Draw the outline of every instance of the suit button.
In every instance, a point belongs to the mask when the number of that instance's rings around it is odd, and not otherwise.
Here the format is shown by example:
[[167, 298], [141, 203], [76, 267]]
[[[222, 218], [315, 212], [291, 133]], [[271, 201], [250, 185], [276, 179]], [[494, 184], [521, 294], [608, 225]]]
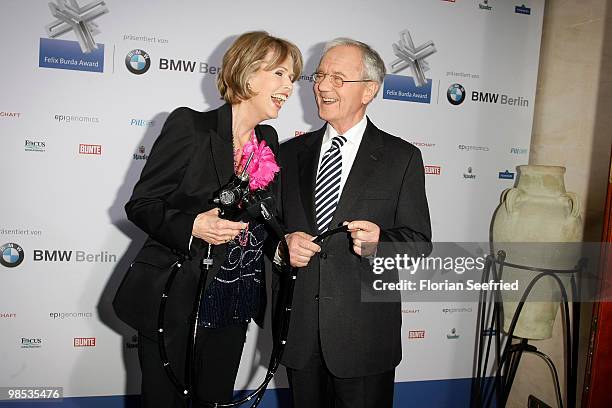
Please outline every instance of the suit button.
[[319, 295], [317, 295], [319, 294], [315, 295], [314, 299], [316, 300], [314, 301], [319, 301]]
[[326, 259], [327, 257], [327, 253], [325, 252], [321, 252], [320, 254], [320, 258], [322, 259]]

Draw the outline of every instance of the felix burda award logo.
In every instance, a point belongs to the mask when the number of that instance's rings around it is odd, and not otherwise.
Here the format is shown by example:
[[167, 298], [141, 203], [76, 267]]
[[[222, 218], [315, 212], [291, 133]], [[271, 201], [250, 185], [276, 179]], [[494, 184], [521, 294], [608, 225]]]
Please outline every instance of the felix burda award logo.
[[[39, 59], [39, 67], [94, 72], [103, 72], [104, 66], [104, 44], [95, 43], [94, 36], [100, 32], [95, 20], [109, 12], [104, 1], [96, 1], [83, 5], [79, 5], [76, 0], [57, 0], [56, 3], [49, 3], [50, 13], [55, 19], [45, 27], [49, 38], [40, 38]], [[71, 37], [76, 37], [77, 41], [58, 39], [58, 37]]]
[[[384, 82], [383, 99], [387, 99], [430, 104], [431, 100], [431, 96], [432, 80], [425, 77], [425, 72], [430, 69], [426, 59], [436, 52], [436, 49], [433, 41], [428, 41], [418, 46], [415, 46], [409, 31], [405, 30], [400, 32], [400, 38], [399, 42], [392, 44], [393, 53], [398, 58], [391, 63], [391, 70], [392, 74], [386, 74]], [[409, 67], [413, 77], [396, 74]]]

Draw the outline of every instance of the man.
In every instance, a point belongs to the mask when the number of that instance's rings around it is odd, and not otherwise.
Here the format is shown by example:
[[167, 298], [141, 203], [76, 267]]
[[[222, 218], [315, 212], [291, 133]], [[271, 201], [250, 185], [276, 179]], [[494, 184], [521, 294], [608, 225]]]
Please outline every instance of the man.
[[[287, 239], [291, 265], [301, 268], [296, 282], [288, 340], [282, 362], [286, 366], [296, 408], [327, 407], [374, 408], [393, 407], [394, 371], [401, 359], [401, 306], [399, 302], [363, 302], [361, 298], [361, 274], [371, 273], [368, 255], [385, 253], [389, 245], [403, 245], [403, 252], [413, 256], [428, 255], [431, 250], [431, 230], [424, 183], [424, 172], [420, 151], [411, 144], [380, 130], [365, 116], [366, 108], [376, 95], [384, 79], [385, 67], [379, 55], [366, 44], [348, 39], [336, 39], [327, 45], [314, 78], [314, 91], [320, 117], [328, 123], [322, 128], [281, 144], [280, 157], [281, 167], [282, 217], [289, 232]], [[347, 222], [350, 234], [335, 234], [324, 240], [320, 246], [311, 241], [316, 235]], [[273, 283], [273, 290], [278, 291], [278, 280]]]

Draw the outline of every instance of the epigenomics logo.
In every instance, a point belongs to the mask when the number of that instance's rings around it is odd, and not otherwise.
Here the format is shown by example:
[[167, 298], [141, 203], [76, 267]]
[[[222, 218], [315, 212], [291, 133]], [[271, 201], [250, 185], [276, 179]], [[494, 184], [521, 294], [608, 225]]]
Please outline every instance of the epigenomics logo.
[[150, 57], [148, 53], [143, 50], [139, 49], [134, 49], [127, 54], [125, 59], [125, 63], [128, 70], [132, 73], [138, 75], [144, 74], [149, 70], [151, 63]]
[[24, 259], [24, 252], [21, 246], [15, 243], [6, 243], [0, 247], [0, 262], [3, 266], [12, 268], [20, 265]]
[[466, 92], [464, 87], [460, 84], [456, 83], [449, 86], [447, 90], [447, 98], [448, 102], [455, 106], [461, 104], [465, 99]]

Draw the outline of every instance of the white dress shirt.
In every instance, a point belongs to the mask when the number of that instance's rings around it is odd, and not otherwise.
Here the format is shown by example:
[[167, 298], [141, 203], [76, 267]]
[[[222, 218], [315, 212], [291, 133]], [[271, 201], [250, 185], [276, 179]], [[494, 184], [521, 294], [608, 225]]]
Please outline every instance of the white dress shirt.
[[[364, 117], [352, 127], [343, 134], [347, 140], [340, 149], [342, 158], [341, 181], [340, 183], [339, 196], [340, 197], [353, 164], [367, 125], [367, 120], [365, 114]], [[317, 176], [318, 174], [322, 159], [325, 153], [331, 146], [333, 137], [339, 134], [328, 122], [323, 138], [317, 168]], [[274, 263], [279, 265], [283, 263], [279, 253], [278, 246], [274, 256]]]
[[[339, 193], [341, 195], [345, 184], [353, 164], [367, 125], [367, 120], [365, 114], [364, 117], [352, 127], [343, 134], [347, 140], [345, 144], [340, 148], [342, 159], [341, 179]], [[317, 176], [324, 155], [331, 146], [333, 137], [338, 135], [337, 131], [328, 123], [324, 134], [319, 157], [319, 162], [317, 168]]]

